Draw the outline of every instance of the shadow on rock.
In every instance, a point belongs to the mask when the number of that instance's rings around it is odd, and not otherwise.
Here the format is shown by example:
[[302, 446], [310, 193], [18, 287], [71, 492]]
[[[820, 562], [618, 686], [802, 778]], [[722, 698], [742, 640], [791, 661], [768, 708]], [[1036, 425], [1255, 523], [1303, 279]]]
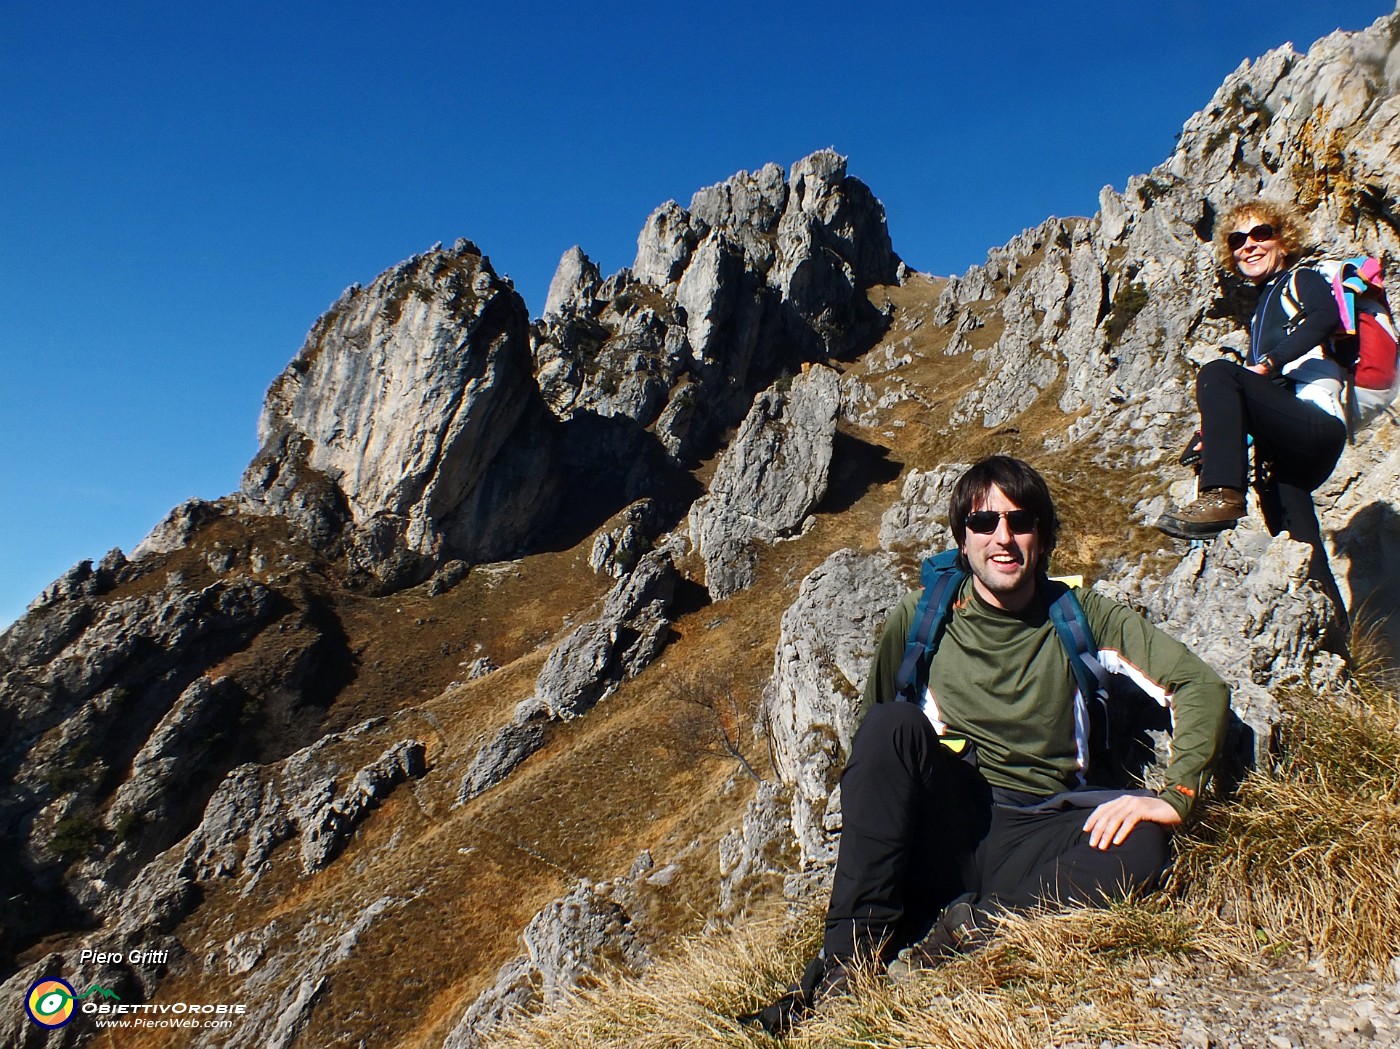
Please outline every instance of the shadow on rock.
[[1400, 598], [1400, 515], [1392, 505], [1378, 501], [1362, 507], [1334, 536], [1335, 547], [1348, 558], [1347, 580], [1354, 637], [1367, 638], [1379, 646], [1375, 653], [1387, 667], [1395, 667], [1400, 660]]
[[833, 441], [831, 480], [826, 496], [818, 510], [823, 513], [841, 513], [851, 508], [873, 488], [896, 480], [903, 467], [902, 463], [889, 457], [889, 450], [838, 430]]

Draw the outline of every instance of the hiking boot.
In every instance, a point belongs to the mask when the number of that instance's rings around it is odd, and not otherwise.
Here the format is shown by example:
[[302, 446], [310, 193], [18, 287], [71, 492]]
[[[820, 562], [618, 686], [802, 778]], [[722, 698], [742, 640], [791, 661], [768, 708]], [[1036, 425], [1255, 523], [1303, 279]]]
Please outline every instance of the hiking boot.
[[925, 937], [914, 945], [902, 949], [888, 967], [888, 975], [894, 979], [901, 979], [918, 970], [935, 968], [951, 960], [984, 946], [990, 938], [988, 915], [976, 909], [969, 901], [960, 900], [948, 905]]
[[806, 1018], [821, 1001], [848, 993], [852, 977], [853, 959], [828, 957], [823, 953], [812, 959], [807, 965], [799, 982], [790, 986], [784, 994], [758, 1011], [736, 1017], [741, 1024], [758, 1027], [771, 1036], [781, 1036]]
[[1226, 529], [1234, 527], [1245, 513], [1246, 505], [1244, 492], [1235, 488], [1218, 487], [1204, 490], [1199, 497], [1187, 506], [1169, 511], [1157, 521], [1155, 527], [1167, 534], [1178, 538], [1191, 539], [1213, 536]]

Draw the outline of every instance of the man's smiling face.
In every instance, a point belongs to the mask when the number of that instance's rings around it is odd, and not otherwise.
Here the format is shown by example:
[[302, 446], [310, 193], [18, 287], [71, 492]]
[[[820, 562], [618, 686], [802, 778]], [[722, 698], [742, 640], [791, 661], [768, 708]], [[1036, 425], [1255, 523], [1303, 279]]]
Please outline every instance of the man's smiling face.
[[961, 549], [973, 576], [973, 584], [979, 595], [992, 606], [1010, 611], [1020, 611], [1034, 596], [1042, 548], [1038, 530], [1033, 524], [1029, 531], [1018, 532], [1004, 513], [1021, 509], [993, 484], [984, 497], [973, 502], [972, 512], [991, 511], [1001, 514], [990, 534], [979, 534], [970, 527], [966, 529]]

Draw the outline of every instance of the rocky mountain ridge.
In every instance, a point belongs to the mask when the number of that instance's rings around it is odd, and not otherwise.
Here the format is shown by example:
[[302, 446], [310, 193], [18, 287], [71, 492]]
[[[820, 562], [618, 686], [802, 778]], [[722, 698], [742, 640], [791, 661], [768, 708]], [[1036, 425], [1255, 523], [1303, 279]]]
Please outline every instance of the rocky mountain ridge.
[[[1278, 688], [1340, 681], [1340, 659], [1319, 647], [1322, 600], [1301, 572], [1301, 548], [1250, 523], [1206, 549], [1183, 552], [1141, 531], [1183, 476], [1165, 461], [1190, 427], [1192, 366], [1235, 339], [1242, 290], [1215, 272], [1206, 248], [1217, 209], [1256, 191], [1303, 202], [1319, 239], [1400, 258], [1392, 171], [1400, 170], [1400, 18], [1326, 38], [1302, 56], [1284, 48], [1238, 69], [1185, 128], [1173, 156], [1082, 220], [1049, 219], [941, 286], [906, 270], [893, 251], [880, 204], [832, 150], [736, 177], [652, 213], [631, 268], [604, 279], [579, 248], [565, 254], [538, 322], [470, 241], [419, 255], [341, 296], [267, 395], [257, 455], [234, 497], [179, 506], [137, 550], [79, 566], [55, 583], [0, 640], [5, 746], [0, 750], [5, 1041], [81, 1045], [95, 1033], [81, 1019], [52, 1036], [24, 1020], [20, 998], [41, 975], [112, 988], [128, 1002], [225, 992], [250, 1007], [228, 1044], [474, 1045], [509, 1008], [546, 1003], [600, 962], [643, 966], [691, 910], [731, 919], [767, 892], [810, 899], [828, 875], [841, 808], [832, 794], [878, 624], [920, 554], [948, 543], [939, 515], [958, 464], [1002, 447], [1046, 464], [1078, 541], [1060, 555], [1191, 643], [1233, 682], [1239, 717], [1266, 741]], [[1351, 607], [1379, 615], [1396, 603], [1400, 456], [1395, 427], [1383, 423], [1355, 444], [1318, 500]], [[170, 951], [168, 962], [78, 965], [80, 949]]]

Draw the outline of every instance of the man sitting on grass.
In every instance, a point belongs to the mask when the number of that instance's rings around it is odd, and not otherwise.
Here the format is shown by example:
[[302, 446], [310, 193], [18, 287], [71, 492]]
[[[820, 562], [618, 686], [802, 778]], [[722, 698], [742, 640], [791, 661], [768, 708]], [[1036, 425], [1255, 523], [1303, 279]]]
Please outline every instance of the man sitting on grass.
[[865, 712], [841, 780], [843, 827], [822, 950], [792, 992], [745, 1020], [777, 1033], [796, 1021], [821, 997], [843, 992], [856, 963], [896, 961], [905, 968], [932, 964], [983, 943], [998, 914], [1056, 903], [1100, 904], [1155, 886], [1168, 860], [1170, 832], [1188, 816], [1220, 748], [1228, 713], [1228, 688], [1199, 658], [1130, 609], [1088, 590], [1077, 594], [1099, 664], [1109, 672], [1124, 675], [1173, 714], [1172, 754], [1162, 792], [1088, 789], [1090, 697], [1083, 695], [1049, 608], [1063, 588], [1045, 576], [1059, 525], [1046, 482], [1033, 468], [1016, 459], [997, 455], [972, 466], [956, 483], [950, 501], [950, 523], [964, 573], [933, 656], [922, 655], [901, 692], [900, 671], [921, 594], [909, 593], [888, 616], [866, 684]]

